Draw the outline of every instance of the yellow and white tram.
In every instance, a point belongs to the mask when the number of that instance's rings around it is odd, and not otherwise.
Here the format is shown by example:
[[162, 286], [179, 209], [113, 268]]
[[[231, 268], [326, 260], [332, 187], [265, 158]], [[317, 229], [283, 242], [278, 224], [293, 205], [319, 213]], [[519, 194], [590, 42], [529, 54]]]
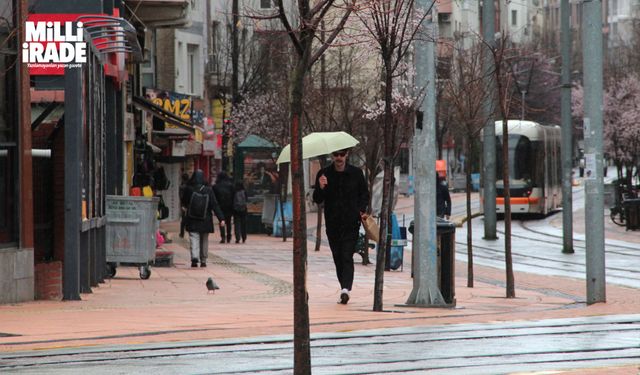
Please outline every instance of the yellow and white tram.
[[[532, 121], [508, 120], [508, 137], [509, 179], [511, 211], [514, 214], [540, 214], [545, 215], [560, 207], [562, 203], [561, 166], [561, 130], [559, 126], [542, 125]], [[503, 151], [502, 146], [503, 125], [501, 121], [495, 121], [496, 145], [496, 211], [500, 214], [504, 213]]]

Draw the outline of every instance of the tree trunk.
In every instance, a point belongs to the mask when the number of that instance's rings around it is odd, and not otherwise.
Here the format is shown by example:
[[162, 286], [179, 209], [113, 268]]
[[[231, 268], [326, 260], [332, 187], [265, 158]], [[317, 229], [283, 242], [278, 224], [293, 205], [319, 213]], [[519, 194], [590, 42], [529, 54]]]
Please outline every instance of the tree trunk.
[[[364, 249], [362, 253], [362, 265], [368, 265], [371, 263], [369, 257], [369, 239], [365, 234], [364, 243]], [[369, 168], [365, 168], [365, 181], [367, 181], [367, 186], [369, 187], [369, 191], [372, 191], [371, 185], [369, 182]], [[368, 204], [369, 212], [371, 212], [371, 195], [370, 195]]]
[[[380, 228], [378, 248], [376, 256], [376, 267], [374, 289], [374, 302], [373, 311], [383, 311], [383, 290], [385, 261], [387, 245], [391, 233], [389, 230], [389, 215], [391, 203], [391, 199], [390, 194], [393, 175], [393, 138], [395, 134], [393, 127], [392, 110], [391, 106], [392, 98], [392, 75], [390, 69], [386, 68], [385, 75], [385, 101], [384, 130], [384, 138], [383, 179], [382, 202], [380, 212]], [[389, 66], [387, 57], [385, 67]]]
[[293, 270], [294, 292], [294, 374], [311, 374], [311, 367], [308, 294], [306, 286], [307, 258], [306, 217], [304, 183], [302, 156], [302, 131], [304, 84], [305, 74], [308, 68], [313, 33], [304, 30], [301, 39], [303, 48], [292, 74], [291, 81], [290, 112], [291, 128], [291, 140], [290, 145], [291, 157], [292, 195], [293, 219]]
[[512, 263], [511, 240], [511, 213], [509, 179], [509, 162], [508, 157], [509, 153], [508, 144], [508, 121], [507, 116], [503, 116], [503, 174], [504, 208], [505, 241], [505, 257], [506, 279], [506, 298], [515, 298], [514, 276]]
[[503, 52], [495, 62], [495, 74], [500, 108], [502, 119], [502, 127], [503, 131], [502, 138], [502, 148], [503, 170], [502, 169], [503, 183], [504, 211], [505, 243], [505, 260], [506, 282], [506, 298], [515, 298], [514, 274], [513, 273], [511, 245], [511, 212], [510, 199], [509, 176], [509, 168], [508, 127], [508, 107], [507, 92], [504, 83], [505, 78], [501, 72], [500, 65], [504, 55]]
[[466, 183], [466, 202], [467, 224], [467, 251], [468, 255], [467, 268], [467, 287], [471, 288], [474, 287], [473, 253], [472, 236], [472, 227], [471, 196], [471, 166], [473, 161], [473, 157], [471, 153], [471, 142], [473, 142], [473, 138], [469, 136], [466, 141], [466, 144], [464, 148], [467, 159], [464, 168]]
[[232, 71], [231, 96], [232, 106], [238, 105], [239, 93], [239, 62], [238, 64], [239, 56], [238, 34], [239, 12], [239, 0], [232, 0]]

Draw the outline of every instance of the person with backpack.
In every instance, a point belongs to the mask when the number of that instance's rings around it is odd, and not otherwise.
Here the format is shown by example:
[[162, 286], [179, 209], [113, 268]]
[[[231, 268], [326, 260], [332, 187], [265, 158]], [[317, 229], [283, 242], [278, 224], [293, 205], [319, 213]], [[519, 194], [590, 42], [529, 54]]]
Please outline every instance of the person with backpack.
[[247, 212], [247, 196], [242, 182], [238, 182], [235, 187], [235, 191], [233, 201], [234, 223], [234, 228], [236, 243], [239, 243], [241, 239], [243, 244], [246, 242], [247, 234], [247, 226], [246, 222]]
[[222, 171], [217, 176], [215, 185], [213, 186], [213, 190], [224, 216], [225, 223], [228, 228], [225, 228], [225, 225], [220, 224], [220, 232], [221, 238], [220, 243], [230, 243], [232, 238], [231, 227], [231, 223], [234, 212], [233, 207], [234, 187], [232, 179], [228, 176], [226, 172]]
[[208, 241], [209, 233], [214, 233], [213, 214], [218, 218], [221, 226], [225, 226], [224, 215], [217, 201], [212, 188], [205, 183], [203, 170], [197, 169], [193, 173], [187, 185], [184, 190], [181, 203], [186, 210], [186, 228], [189, 233], [191, 249], [191, 267], [197, 267], [199, 261], [201, 267], [206, 267], [208, 255]]

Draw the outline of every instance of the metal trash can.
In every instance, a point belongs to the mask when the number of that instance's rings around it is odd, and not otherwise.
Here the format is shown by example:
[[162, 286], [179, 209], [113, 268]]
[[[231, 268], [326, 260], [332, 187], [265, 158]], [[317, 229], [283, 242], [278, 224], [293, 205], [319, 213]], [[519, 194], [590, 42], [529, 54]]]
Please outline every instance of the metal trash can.
[[636, 230], [640, 229], [640, 198], [635, 198], [633, 199], [627, 199], [623, 201], [623, 206], [625, 214], [626, 230]]
[[122, 264], [129, 264], [139, 266], [141, 279], [148, 279], [151, 273], [150, 264], [154, 261], [155, 257], [157, 221], [157, 213], [159, 198], [106, 195], [106, 260], [108, 264], [111, 277], [115, 276], [117, 265]]
[[439, 288], [446, 303], [455, 306], [456, 301], [455, 298], [455, 224], [446, 220], [441, 218], [437, 218], [436, 226], [437, 228], [437, 240], [439, 284]]
[[[446, 220], [438, 217], [436, 223], [437, 251], [438, 286], [446, 303], [454, 307], [456, 303], [455, 296], [455, 223]], [[408, 230], [412, 235], [414, 232], [414, 221], [412, 219]], [[412, 268], [416, 258], [413, 258]], [[412, 269], [412, 278], [414, 273]]]

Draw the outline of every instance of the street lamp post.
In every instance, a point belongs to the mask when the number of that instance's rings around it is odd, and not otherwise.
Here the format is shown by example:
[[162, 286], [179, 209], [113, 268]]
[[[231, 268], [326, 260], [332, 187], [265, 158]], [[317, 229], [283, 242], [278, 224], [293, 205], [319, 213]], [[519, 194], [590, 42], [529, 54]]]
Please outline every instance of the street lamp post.
[[521, 120], [523, 121], [525, 118], [525, 98], [527, 91], [525, 90], [521, 90], [522, 99], [521, 106]]

